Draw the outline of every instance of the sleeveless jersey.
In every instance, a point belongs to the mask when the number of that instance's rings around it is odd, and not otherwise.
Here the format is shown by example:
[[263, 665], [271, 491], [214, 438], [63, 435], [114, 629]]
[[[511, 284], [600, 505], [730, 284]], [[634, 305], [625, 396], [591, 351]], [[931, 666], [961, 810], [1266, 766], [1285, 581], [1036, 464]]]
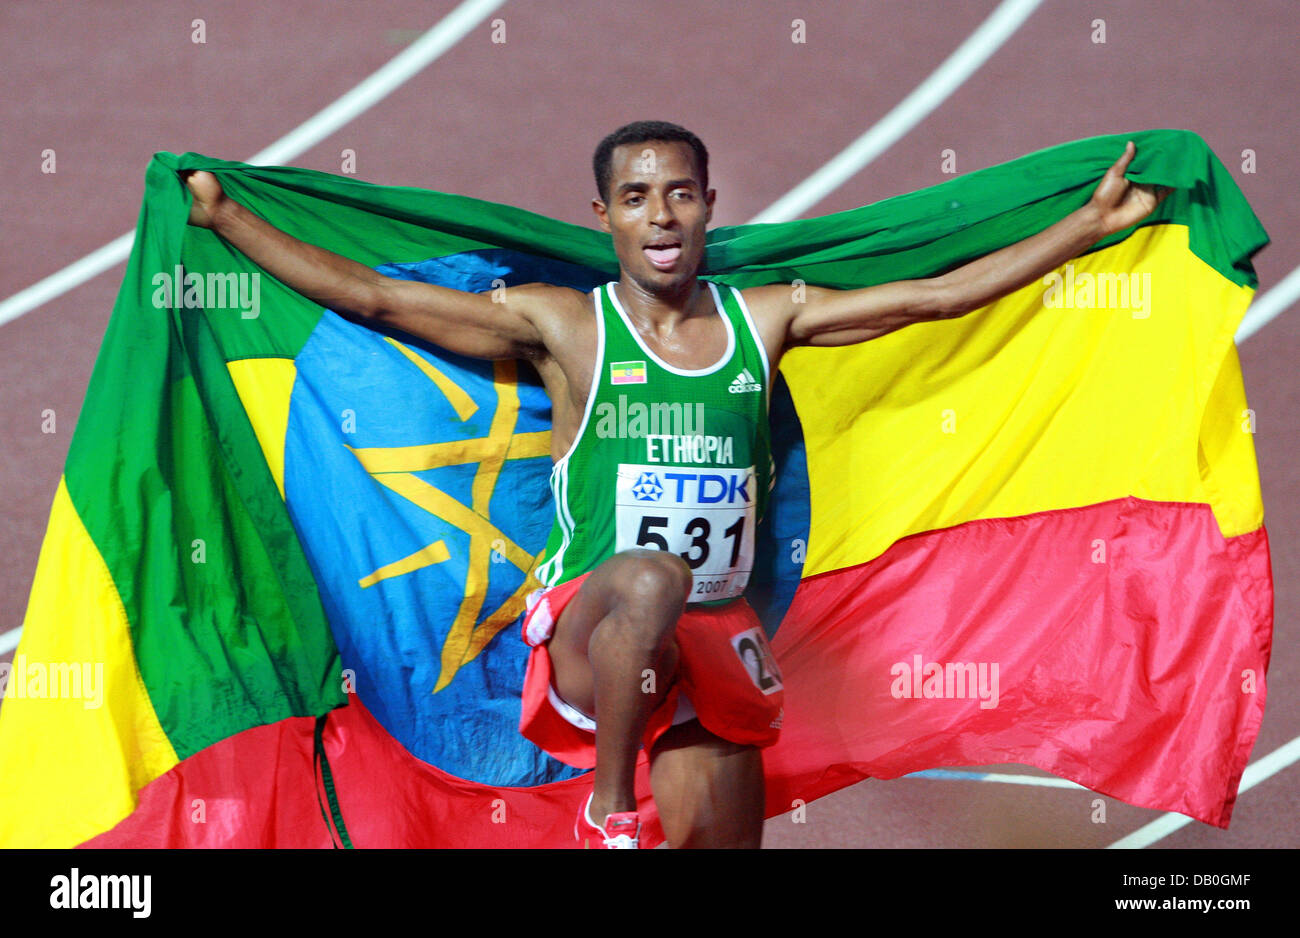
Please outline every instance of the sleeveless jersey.
[[557, 511], [537, 577], [545, 587], [556, 586], [592, 570], [615, 553], [637, 547], [672, 551], [683, 557], [694, 574], [689, 604], [720, 605], [742, 596], [753, 568], [755, 532], [774, 482], [768, 415], [771, 378], [766, 354], [752, 318], [738, 290], [704, 280], [726, 328], [727, 345], [719, 361], [700, 370], [679, 369], [661, 360], [646, 344], [622, 308], [611, 282], [595, 292], [598, 344], [592, 383], [580, 428], [568, 452], [554, 465], [549, 480]]

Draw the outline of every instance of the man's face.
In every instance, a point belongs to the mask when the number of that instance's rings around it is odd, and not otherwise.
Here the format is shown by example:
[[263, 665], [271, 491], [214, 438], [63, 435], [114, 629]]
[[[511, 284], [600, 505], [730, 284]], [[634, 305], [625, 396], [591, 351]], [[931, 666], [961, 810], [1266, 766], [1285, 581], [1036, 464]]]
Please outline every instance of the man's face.
[[603, 230], [612, 233], [615, 250], [624, 273], [649, 293], [673, 293], [692, 282], [703, 261], [706, 227], [711, 218], [714, 191], [703, 192], [690, 145], [679, 142], [654, 141], [617, 147], [612, 154], [608, 204], [598, 199], [592, 201]]

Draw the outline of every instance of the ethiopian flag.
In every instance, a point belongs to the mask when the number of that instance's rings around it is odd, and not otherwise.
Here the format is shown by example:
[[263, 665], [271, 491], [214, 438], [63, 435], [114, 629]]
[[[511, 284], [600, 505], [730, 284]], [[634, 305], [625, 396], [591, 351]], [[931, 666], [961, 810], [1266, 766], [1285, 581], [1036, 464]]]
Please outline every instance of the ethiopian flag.
[[[0, 843], [11, 846], [565, 846], [590, 779], [535, 748], [517, 732], [526, 649], [517, 628], [552, 522], [549, 400], [527, 362], [468, 360], [412, 338], [355, 325], [295, 294], [208, 231], [187, 226], [188, 196], [176, 170], [213, 170], [229, 195], [289, 233], [397, 276], [482, 292], [538, 280], [588, 290], [619, 275], [609, 236], [511, 208], [438, 192], [378, 186], [315, 172], [160, 153], [151, 162], [133, 251], [58, 488], [0, 718]], [[1233, 336], [1258, 284], [1250, 260], [1268, 239], [1228, 172], [1195, 134], [1166, 130], [1139, 133], [1130, 179], [1176, 189], [1152, 215], [1036, 283], [960, 319], [918, 324], [856, 347], [792, 349], [774, 379], [771, 434], [777, 473], [749, 595], [764, 621], [787, 683], [784, 735], [765, 755], [770, 816], [854, 782], [945, 765], [1030, 763], [1113, 797], [1225, 827], [1263, 713], [1272, 623], [1271, 577], [1252, 433]], [[723, 284], [855, 287], [938, 274], [1039, 231], [1083, 204], [1130, 137], [1083, 139], [851, 212], [789, 223], [712, 230], [703, 275]], [[625, 362], [622, 378], [644, 377], [643, 362]]]

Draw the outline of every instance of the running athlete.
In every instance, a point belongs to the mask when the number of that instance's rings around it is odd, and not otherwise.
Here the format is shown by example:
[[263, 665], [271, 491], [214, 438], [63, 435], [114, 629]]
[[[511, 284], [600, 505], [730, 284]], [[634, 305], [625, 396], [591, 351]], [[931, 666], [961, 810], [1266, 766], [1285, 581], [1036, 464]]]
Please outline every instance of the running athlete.
[[[592, 847], [636, 847], [641, 833], [633, 777], [639, 748], [649, 750], [651, 787], [667, 841], [674, 847], [759, 847], [765, 811], [761, 748], [776, 740], [782, 718], [780, 672], [743, 593], [752, 564], [754, 531], [773, 480], [766, 414], [771, 384], [786, 348], [840, 346], [867, 341], [913, 323], [959, 317], [1034, 281], [1104, 238], [1145, 218], [1165, 195], [1123, 178], [1136, 150], [1131, 141], [1082, 208], [1030, 238], [931, 279], [904, 281], [847, 291], [772, 285], [737, 291], [698, 277], [716, 194], [708, 185], [708, 153], [696, 135], [666, 122], [637, 122], [606, 136], [595, 152], [595, 218], [613, 240], [620, 278], [589, 293], [541, 283], [510, 287], [503, 298], [395, 279], [283, 233], [224, 195], [215, 175], [186, 173], [193, 200], [189, 223], [207, 227], [306, 298], [360, 323], [383, 323], [462, 355], [487, 359], [524, 358], [536, 367], [552, 403], [552, 476], [557, 515], [525, 616], [524, 637], [532, 645], [520, 730], [563, 762], [594, 769], [592, 793], [578, 813], [576, 839]], [[661, 425], [622, 426], [615, 414], [658, 413]]]

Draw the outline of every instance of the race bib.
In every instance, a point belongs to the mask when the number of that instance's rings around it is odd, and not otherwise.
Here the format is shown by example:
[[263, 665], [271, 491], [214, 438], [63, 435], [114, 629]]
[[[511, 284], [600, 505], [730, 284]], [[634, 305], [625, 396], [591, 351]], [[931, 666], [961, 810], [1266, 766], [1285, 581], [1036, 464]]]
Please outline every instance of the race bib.
[[688, 603], [739, 597], [745, 589], [753, 567], [756, 485], [754, 468], [707, 468], [622, 464], [618, 468], [616, 491], [616, 552], [636, 547], [670, 551], [684, 558], [693, 573], [694, 582]]
[[764, 631], [760, 626], [737, 634], [731, 638], [732, 646], [755, 685], [765, 696], [783, 690], [782, 678]]

